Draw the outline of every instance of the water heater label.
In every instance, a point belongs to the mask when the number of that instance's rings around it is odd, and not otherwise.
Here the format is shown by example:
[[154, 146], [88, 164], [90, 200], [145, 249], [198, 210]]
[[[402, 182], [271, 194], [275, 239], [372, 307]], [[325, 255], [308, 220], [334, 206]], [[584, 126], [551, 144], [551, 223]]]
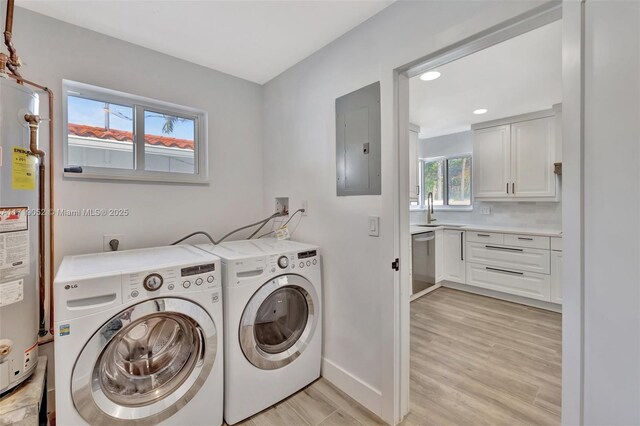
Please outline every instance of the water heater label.
[[27, 211], [27, 207], [9, 207], [7, 208], [0, 208], [0, 281], [15, 279], [28, 275], [29, 271], [30, 253]]
[[0, 284], [0, 307], [6, 306], [22, 301], [24, 296], [24, 280], [20, 279], [20, 280], [13, 281]]
[[29, 150], [14, 146], [12, 154], [12, 188], [15, 190], [35, 190], [36, 186], [36, 167], [37, 157], [32, 153]]

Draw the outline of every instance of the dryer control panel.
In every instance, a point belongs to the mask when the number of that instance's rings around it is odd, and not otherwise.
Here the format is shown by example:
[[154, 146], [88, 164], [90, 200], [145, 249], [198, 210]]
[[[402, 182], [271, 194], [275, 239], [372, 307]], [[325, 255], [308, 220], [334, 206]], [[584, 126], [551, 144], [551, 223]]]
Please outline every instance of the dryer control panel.
[[292, 271], [296, 269], [303, 269], [319, 265], [319, 258], [317, 250], [312, 250], [308, 251], [278, 255], [273, 255], [269, 257], [269, 270], [271, 273], [275, 273], [279, 271]]
[[220, 286], [220, 278], [219, 263], [209, 263], [205, 264], [190, 265], [182, 267], [175, 267], [124, 274], [122, 276], [123, 294], [125, 301], [129, 301], [139, 299], [188, 292], [195, 292], [212, 289]]

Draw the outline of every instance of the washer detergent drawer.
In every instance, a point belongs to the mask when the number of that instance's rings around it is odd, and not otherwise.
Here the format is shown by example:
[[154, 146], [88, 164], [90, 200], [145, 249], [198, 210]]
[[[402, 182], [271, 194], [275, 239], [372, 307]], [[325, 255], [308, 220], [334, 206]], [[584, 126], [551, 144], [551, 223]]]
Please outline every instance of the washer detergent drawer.
[[517, 271], [489, 266], [467, 263], [467, 268], [466, 272], [467, 278], [466, 284], [474, 286], [540, 300], [548, 301], [550, 297], [550, 275], [528, 272]]
[[547, 250], [528, 248], [519, 248], [488, 244], [476, 243], [467, 243], [467, 262], [478, 263], [487, 266], [493, 266], [499, 268], [510, 270], [532, 272], [546, 274], [550, 274], [550, 252]]

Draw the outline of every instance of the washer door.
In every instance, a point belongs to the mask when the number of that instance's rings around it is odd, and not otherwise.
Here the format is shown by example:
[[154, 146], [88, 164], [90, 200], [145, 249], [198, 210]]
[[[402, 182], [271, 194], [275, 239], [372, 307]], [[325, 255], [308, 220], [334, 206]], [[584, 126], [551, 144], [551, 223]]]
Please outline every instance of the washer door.
[[72, 373], [71, 386], [73, 402], [80, 415], [91, 425], [122, 423], [134, 421], [140, 425], [156, 424], [174, 414], [194, 397], [208, 376], [215, 362], [217, 346], [217, 331], [213, 320], [201, 306], [187, 300], [175, 298], [163, 298], [144, 301], [128, 308], [112, 318], [88, 340], [77, 360]]
[[313, 336], [318, 319], [319, 300], [313, 285], [306, 279], [298, 275], [289, 274], [277, 277], [263, 285], [252, 297], [245, 308], [240, 322], [239, 335], [240, 345], [246, 358], [255, 366], [261, 369], [270, 370], [280, 368], [292, 362], [305, 350]]

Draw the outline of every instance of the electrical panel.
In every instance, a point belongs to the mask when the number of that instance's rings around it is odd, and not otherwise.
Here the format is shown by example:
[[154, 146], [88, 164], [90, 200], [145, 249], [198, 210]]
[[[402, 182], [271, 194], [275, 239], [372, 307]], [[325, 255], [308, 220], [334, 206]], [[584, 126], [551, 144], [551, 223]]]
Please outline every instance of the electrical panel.
[[380, 100], [380, 83], [377, 82], [336, 99], [336, 130], [337, 196], [367, 195], [381, 195], [381, 123]]

